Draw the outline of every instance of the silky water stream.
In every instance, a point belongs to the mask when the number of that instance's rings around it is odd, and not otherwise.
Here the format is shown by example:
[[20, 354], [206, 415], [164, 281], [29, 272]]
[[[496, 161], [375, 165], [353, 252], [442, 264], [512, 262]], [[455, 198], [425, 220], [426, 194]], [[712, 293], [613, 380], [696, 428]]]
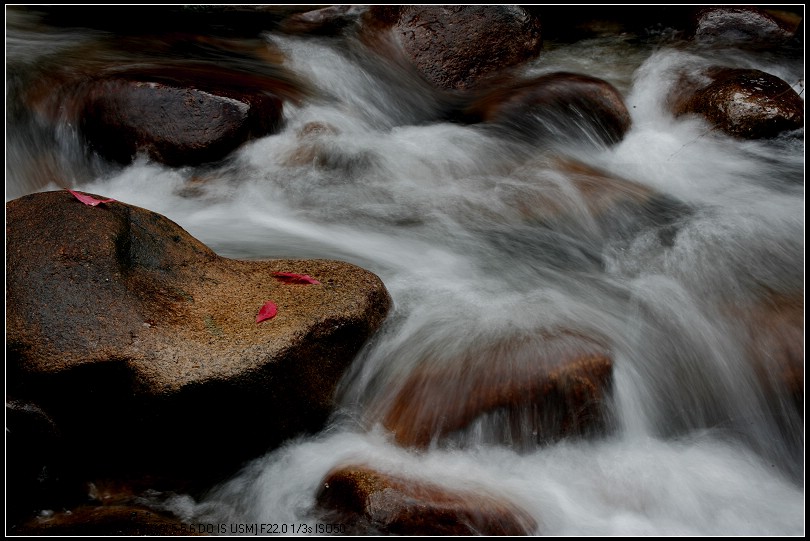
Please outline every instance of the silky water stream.
[[[63, 67], [88, 61], [80, 52], [107, 38], [102, 32], [44, 30], [7, 15], [6, 201], [36, 191], [71, 187], [156, 211], [173, 220], [222, 256], [245, 259], [334, 258], [357, 264], [381, 276], [395, 304], [383, 328], [361, 352], [339, 386], [337, 411], [323, 432], [296, 438], [255, 461], [204, 497], [159, 494], [153, 501], [190, 524], [318, 524], [314, 498], [325, 475], [338, 464], [353, 463], [446, 487], [496, 495], [515, 503], [534, 518], [540, 535], [804, 535], [804, 421], [791, 396], [755, 363], [750, 336], [770, 315], [756, 312], [764, 296], [804, 299], [804, 131], [766, 140], [742, 141], [721, 134], [694, 117], [673, 118], [663, 103], [680, 69], [716, 63], [761, 69], [802, 88], [804, 60], [731, 49], [705, 50], [668, 43], [665, 34], [643, 40], [614, 35], [547, 47], [527, 68], [530, 76], [564, 70], [604, 78], [623, 93], [633, 125], [620, 144], [605, 146], [593, 127], [541, 118], [545, 137], [529, 141], [480, 126], [430, 120], [444, 103], [407, 72], [385, 64], [351, 40], [266, 34], [267, 46], [283, 54], [284, 68], [307, 83], [312, 98], [285, 105], [285, 126], [279, 133], [247, 143], [222, 163], [173, 169], [140, 157], [124, 168], [89, 160], [72, 125], [49, 128], [14, 105], [56, 57]], [[417, 449], [399, 445], [384, 427], [385, 415], [414, 374], [428, 369], [443, 375], [442, 383], [417, 391], [423, 407], [452, 409], [503, 377], [532, 374], [530, 349], [543, 347], [543, 337], [558, 329], [605, 343], [614, 362], [604, 430], [596, 434], [550, 441], [537, 434], [536, 411], [493, 410]], [[583, 177], [617, 179], [589, 200], [576, 182]], [[312, 123], [331, 128], [301, 136]], [[211, 427], [226, 438], [228, 427]], [[105, 61], [120, 53], [107, 49]]]

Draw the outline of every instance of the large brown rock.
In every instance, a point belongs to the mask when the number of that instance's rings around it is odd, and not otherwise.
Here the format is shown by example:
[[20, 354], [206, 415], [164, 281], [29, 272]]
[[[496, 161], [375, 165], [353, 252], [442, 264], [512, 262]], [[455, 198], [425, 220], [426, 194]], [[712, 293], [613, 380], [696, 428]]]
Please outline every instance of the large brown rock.
[[568, 331], [557, 331], [499, 341], [472, 347], [459, 358], [421, 364], [380, 406], [383, 425], [391, 431], [399, 444], [421, 448], [465, 428], [478, 419], [485, 420], [483, 433], [491, 438], [525, 447], [565, 437], [602, 431], [606, 427], [605, 404], [612, 380], [612, 358], [607, 348], [599, 341]]
[[336, 468], [326, 476], [317, 495], [317, 501], [320, 507], [333, 513], [327, 521], [348, 524], [360, 534], [367, 534], [371, 531], [384, 534], [411, 535], [532, 535], [537, 527], [535, 520], [523, 510], [508, 500], [478, 491], [450, 489], [432, 483], [390, 475], [362, 465], [350, 465]]
[[372, 6], [365, 15], [362, 36], [379, 51], [379, 45], [386, 42], [379, 34], [390, 34], [396, 47], [424, 78], [440, 89], [461, 90], [472, 88], [484, 79], [499, 71], [515, 66], [538, 55], [542, 46], [540, 18], [519, 6], [497, 5], [415, 6]]
[[631, 118], [620, 92], [608, 82], [598, 78], [576, 73], [556, 72], [525, 80], [508, 78], [487, 88], [465, 111], [466, 120], [472, 122], [485, 122], [502, 126], [528, 138], [544, 137], [557, 139], [561, 135], [594, 137], [608, 144], [619, 142], [631, 127]]
[[[66, 191], [31, 194], [7, 203], [6, 360], [8, 395], [37, 404], [52, 417], [73, 450], [75, 463], [92, 469], [190, 471], [200, 476], [214, 474], [299, 433], [319, 429], [332, 409], [334, 386], [361, 346], [383, 321], [391, 303], [382, 281], [365, 270], [343, 262], [324, 260], [241, 261], [221, 258], [173, 222], [156, 213], [119, 202], [87, 207]], [[274, 278], [274, 272], [306, 273], [321, 283], [308, 285], [290, 284]], [[256, 324], [257, 312], [270, 299], [279, 307], [275, 318]]]
[[670, 97], [671, 108], [675, 115], [696, 114], [702, 116], [714, 127], [732, 136], [745, 139], [754, 139], [774, 137], [785, 131], [802, 128], [804, 124], [804, 101], [788, 83], [777, 77], [760, 70], [716, 67], [705, 71], [702, 77], [684, 75]]
[[82, 132], [93, 149], [105, 157], [123, 163], [130, 163], [137, 153], [145, 153], [155, 160], [170, 165], [197, 164], [221, 159], [247, 140], [273, 133], [279, 129], [282, 119], [282, 100], [274, 95], [260, 92], [250, 93], [226, 92], [165, 84], [151, 79], [136, 80], [119, 78], [96, 81], [88, 88], [81, 121]]

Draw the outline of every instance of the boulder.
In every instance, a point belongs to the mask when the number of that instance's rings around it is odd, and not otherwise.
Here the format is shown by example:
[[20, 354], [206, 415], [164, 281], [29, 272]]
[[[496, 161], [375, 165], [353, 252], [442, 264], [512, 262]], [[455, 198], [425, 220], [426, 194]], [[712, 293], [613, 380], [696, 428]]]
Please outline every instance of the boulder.
[[497, 72], [516, 66], [538, 55], [542, 46], [540, 19], [519, 6], [500, 5], [469, 5], [449, 6], [373, 6], [364, 14], [361, 32], [362, 39], [368, 43], [377, 51], [391, 38], [395, 47], [388, 49], [389, 54], [402, 54], [408, 63], [414, 66], [419, 74], [438, 88], [446, 90], [464, 90], [474, 87], [483, 80]]
[[602, 342], [571, 331], [560, 330], [476, 345], [457, 358], [424, 363], [413, 371], [378, 409], [382, 414], [382, 423], [393, 435], [396, 442], [404, 446], [424, 448], [470, 426], [476, 420], [484, 422], [478, 434], [501, 443], [510, 442], [519, 447], [528, 447], [565, 437], [600, 432], [606, 428], [605, 401], [610, 392], [612, 377], [612, 357]]
[[592, 138], [611, 144], [619, 142], [631, 127], [631, 118], [620, 92], [608, 82], [598, 78], [576, 73], [556, 72], [524, 80], [508, 77], [483, 89], [467, 108], [463, 117], [469, 122], [484, 122], [498, 126], [529, 139], [556, 139], [562, 136]]
[[781, 12], [773, 13], [755, 6], [709, 6], [698, 10], [694, 17], [694, 40], [703, 44], [757, 48], [768, 48], [783, 44], [794, 38], [801, 21], [801, 16], [795, 15], [791, 17], [789, 12]]
[[316, 498], [319, 507], [327, 512], [326, 522], [346, 523], [357, 530], [357, 535], [367, 535], [370, 531], [382, 534], [447, 536], [454, 535], [532, 535], [538, 526], [528, 513], [506, 499], [486, 493], [485, 489], [474, 490], [446, 488], [433, 483], [391, 475], [362, 465], [348, 465], [336, 468], [325, 477]]
[[674, 115], [696, 114], [702, 116], [715, 128], [734, 137], [745, 139], [772, 138], [785, 131], [800, 129], [804, 127], [804, 101], [788, 83], [775, 76], [759, 70], [734, 68], [715, 67], [703, 72], [701, 77], [684, 74], [668, 100]]
[[[333, 391], [344, 370], [385, 317], [392, 301], [378, 276], [351, 264], [328, 260], [239, 261], [220, 257], [173, 222], [156, 213], [119, 202], [87, 206], [65, 190], [32, 194], [6, 203], [7, 280], [6, 343], [7, 393], [47, 410], [66, 439], [65, 451], [78, 469], [116, 472], [158, 471], [208, 480], [296, 434], [320, 429], [333, 407]], [[276, 317], [257, 323], [257, 313], [268, 300], [277, 306]], [[306, 274], [320, 283], [292, 283], [279, 273]]]
[[282, 100], [275, 95], [260, 92], [239, 94], [163, 83], [149, 78], [139, 79], [111, 78], [97, 81], [87, 88], [85, 105], [81, 113], [81, 129], [91, 148], [106, 158], [125, 164], [131, 162], [137, 153], [145, 153], [154, 160], [171, 166], [191, 165], [220, 160], [247, 140], [277, 132], [282, 122]]

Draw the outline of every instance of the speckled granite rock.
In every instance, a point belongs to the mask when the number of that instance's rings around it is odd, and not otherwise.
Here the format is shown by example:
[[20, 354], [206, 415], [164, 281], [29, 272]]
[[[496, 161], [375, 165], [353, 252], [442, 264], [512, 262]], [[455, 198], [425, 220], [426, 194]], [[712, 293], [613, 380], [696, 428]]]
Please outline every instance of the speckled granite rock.
[[[319, 429], [331, 411], [333, 390], [345, 368], [386, 316], [391, 300], [381, 280], [371, 273], [347, 263], [325, 260], [238, 261], [219, 257], [175, 223], [153, 212], [116, 201], [92, 207], [83, 204], [66, 191], [31, 194], [7, 203], [7, 342], [7, 394], [38, 404], [50, 415], [70, 444], [77, 463], [92, 469], [167, 469], [171, 475], [183, 471], [211, 473], [257, 454], [298, 433]], [[318, 280], [319, 284], [288, 284], [274, 277], [275, 272], [304, 273]], [[270, 299], [279, 307], [277, 316], [257, 324], [257, 311]]]

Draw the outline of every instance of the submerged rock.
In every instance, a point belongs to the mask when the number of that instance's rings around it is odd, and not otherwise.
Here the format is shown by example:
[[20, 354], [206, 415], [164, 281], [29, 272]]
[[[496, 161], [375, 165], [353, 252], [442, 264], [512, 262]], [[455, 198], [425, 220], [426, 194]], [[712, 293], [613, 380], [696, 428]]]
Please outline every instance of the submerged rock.
[[774, 137], [785, 131], [799, 129], [804, 126], [804, 101], [788, 83], [777, 77], [759, 70], [716, 67], [705, 71], [701, 77], [684, 75], [677, 88], [671, 92], [670, 105], [674, 115], [696, 114], [702, 116], [714, 127], [732, 136], [745, 139], [757, 139]]
[[501, 82], [489, 85], [465, 111], [464, 116], [468, 122], [483, 122], [501, 126], [528, 139], [557, 138], [564, 136], [595, 139], [606, 144], [618, 143], [631, 127], [631, 118], [622, 96], [616, 88], [608, 82], [598, 78], [576, 73], [556, 72], [525, 80], [507, 78]]
[[360, 534], [367, 534], [371, 531], [382, 534], [407, 535], [532, 535], [538, 526], [524, 510], [507, 500], [481, 491], [451, 489], [427, 482], [390, 475], [362, 465], [350, 465], [334, 469], [324, 479], [316, 498], [320, 508], [332, 512], [328, 522], [346, 523]]
[[477, 433], [486, 440], [512, 443], [520, 448], [571, 436], [603, 431], [606, 425], [605, 400], [610, 391], [613, 363], [609, 350], [599, 342], [568, 330], [534, 336], [517, 338], [472, 348], [460, 357], [446, 361], [427, 362], [416, 368], [383, 405], [383, 425], [392, 432], [397, 443], [404, 446], [423, 447], [467, 428], [477, 421], [482, 421]]
[[792, 412], [804, 417], [804, 330], [805, 324], [803, 291], [789, 295], [770, 291], [752, 303], [738, 307], [730, 313], [741, 323], [747, 352], [754, 364], [755, 370], [766, 392], [780, 411], [779, 416], [784, 417], [792, 408]]
[[542, 46], [540, 18], [519, 6], [499, 5], [414, 6], [372, 6], [364, 17], [363, 37], [379, 51], [379, 43], [386, 43], [385, 36], [389, 31], [395, 45], [389, 52], [403, 55], [423, 77], [437, 87], [446, 90], [462, 90], [473, 88], [484, 79], [499, 71], [515, 66], [538, 55]]
[[[116, 201], [92, 207], [81, 203], [67, 191], [31, 194], [7, 203], [6, 361], [8, 394], [37, 404], [50, 415], [66, 439], [65, 451], [78, 469], [121, 471], [153, 471], [210, 478], [298, 433], [318, 430], [332, 411], [334, 386], [359, 349], [385, 319], [391, 300], [379, 277], [352, 264], [327, 260], [239, 261], [220, 257], [173, 222], [156, 213]], [[286, 283], [273, 276], [277, 272], [307, 274], [320, 283], [307, 285]], [[256, 324], [257, 313], [266, 301], [273, 301], [279, 310], [273, 319]]]

